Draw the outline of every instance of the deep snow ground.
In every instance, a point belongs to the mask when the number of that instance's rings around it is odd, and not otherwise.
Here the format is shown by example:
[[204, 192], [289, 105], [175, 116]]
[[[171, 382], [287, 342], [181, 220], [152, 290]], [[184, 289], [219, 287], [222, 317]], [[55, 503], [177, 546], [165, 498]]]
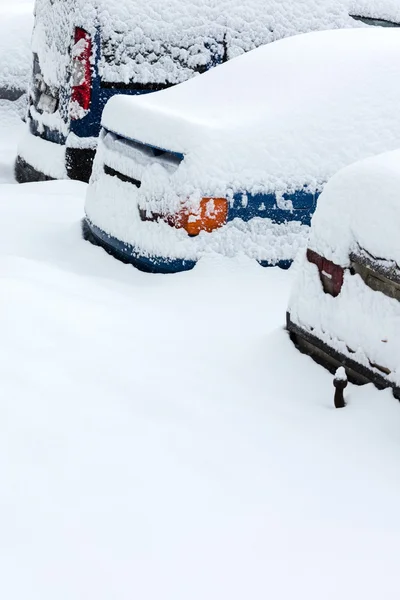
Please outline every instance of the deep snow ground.
[[[192, 272], [171, 276], [149, 276], [119, 263], [79, 237], [85, 185], [73, 182], [19, 185], [3, 183], [0, 187], [0, 334], [0, 597], [9, 600], [133, 600], [262, 600], [399, 599], [398, 544], [400, 537], [400, 407], [389, 391], [377, 392], [372, 386], [348, 388], [346, 410], [334, 411], [332, 377], [292, 347], [282, 326], [293, 273], [263, 268], [244, 258], [203, 260]], [[1, 173], [11, 182], [11, 157], [3, 151]]]

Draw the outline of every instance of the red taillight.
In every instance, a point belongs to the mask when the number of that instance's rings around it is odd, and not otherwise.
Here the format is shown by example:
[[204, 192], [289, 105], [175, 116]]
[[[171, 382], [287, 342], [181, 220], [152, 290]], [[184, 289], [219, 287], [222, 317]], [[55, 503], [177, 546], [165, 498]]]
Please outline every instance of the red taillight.
[[318, 269], [324, 292], [330, 294], [335, 297], [339, 295], [343, 284], [344, 271], [342, 267], [326, 259], [310, 249], [307, 249], [307, 257], [308, 261], [316, 265]]
[[74, 45], [72, 49], [72, 87], [71, 94], [70, 115], [72, 119], [79, 119], [84, 117], [89, 108], [91, 99], [92, 75], [91, 65], [92, 45], [91, 37], [86, 31], [81, 28], [75, 28]]

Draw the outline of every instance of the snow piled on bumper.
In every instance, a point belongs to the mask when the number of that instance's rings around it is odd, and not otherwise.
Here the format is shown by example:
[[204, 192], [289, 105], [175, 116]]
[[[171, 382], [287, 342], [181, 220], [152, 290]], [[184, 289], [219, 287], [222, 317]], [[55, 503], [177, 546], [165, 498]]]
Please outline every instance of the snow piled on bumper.
[[212, 233], [202, 232], [196, 237], [190, 238], [185, 230], [172, 227], [162, 221], [156, 222], [142, 221], [139, 214], [140, 193], [132, 184], [123, 182], [115, 177], [99, 174], [97, 169], [88, 188], [85, 208], [88, 219], [105, 232], [121, 241], [131, 245], [143, 256], [160, 256], [173, 259], [197, 260], [209, 253], [217, 253], [230, 257], [242, 252], [251, 258], [275, 264], [283, 260], [293, 260], [297, 253], [306, 243], [309, 228], [298, 222], [291, 222], [279, 225], [269, 219], [255, 218], [245, 222], [240, 219], [235, 219]]
[[341, 292], [336, 298], [324, 293], [316, 265], [305, 260], [293, 287], [289, 305], [289, 310], [291, 321], [305, 331], [315, 336], [334, 350], [382, 376], [384, 372], [373, 365], [378, 365], [390, 371], [385, 377], [396, 386], [400, 386], [400, 302], [371, 289], [365, 284], [359, 275], [351, 275], [349, 271], [345, 271], [344, 280]]
[[30, 132], [26, 131], [24, 136], [21, 140], [18, 147], [18, 155], [36, 170], [44, 174], [49, 177], [56, 179], [66, 179], [67, 175], [65, 161], [65, 146], [47, 141], [37, 136], [33, 136]]

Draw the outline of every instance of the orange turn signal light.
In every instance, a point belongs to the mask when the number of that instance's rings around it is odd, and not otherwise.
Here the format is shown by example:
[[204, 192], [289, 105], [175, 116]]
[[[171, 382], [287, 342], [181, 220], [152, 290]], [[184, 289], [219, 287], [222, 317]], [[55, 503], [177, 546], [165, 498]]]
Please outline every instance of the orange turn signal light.
[[184, 228], [190, 236], [196, 236], [202, 231], [211, 232], [221, 227], [226, 223], [228, 211], [228, 201], [224, 198], [202, 198], [200, 202], [197, 210], [191, 210], [185, 209], [179, 213], [178, 219], [175, 222], [175, 227]]
[[228, 214], [228, 201], [224, 198], [214, 198], [207, 197], [202, 198], [197, 208], [192, 209], [184, 208], [177, 213], [173, 214], [164, 215], [160, 213], [149, 213], [143, 209], [138, 210], [142, 221], [156, 221], [163, 220], [171, 226], [179, 229], [184, 228], [190, 236], [196, 236], [202, 231], [211, 232], [221, 227], [226, 223]]

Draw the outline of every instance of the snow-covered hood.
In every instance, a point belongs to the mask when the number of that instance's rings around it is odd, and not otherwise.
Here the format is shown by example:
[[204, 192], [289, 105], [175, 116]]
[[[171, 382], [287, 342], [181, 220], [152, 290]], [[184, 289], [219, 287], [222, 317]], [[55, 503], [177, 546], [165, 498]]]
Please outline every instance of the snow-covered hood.
[[318, 206], [313, 218], [312, 223], [309, 247], [337, 264], [348, 266], [350, 252], [357, 252], [359, 248], [366, 251], [376, 258], [395, 262], [400, 266], [400, 247], [399, 243], [400, 221], [400, 149], [363, 160], [347, 167], [336, 174], [328, 183], [319, 199]]
[[178, 180], [191, 181], [195, 189], [214, 189], [219, 181], [222, 188], [245, 189], [282, 190], [302, 188], [305, 184], [318, 190], [334, 172], [358, 159], [398, 147], [400, 136], [400, 121], [398, 117], [400, 90], [400, 35], [397, 29], [368, 28], [364, 29], [318, 32], [292, 37], [264, 46], [178, 86], [149, 95], [135, 96], [114, 96], [105, 107], [102, 122], [104, 127], [126, 137], [184, 154], [185, 158], [175, 175]]

